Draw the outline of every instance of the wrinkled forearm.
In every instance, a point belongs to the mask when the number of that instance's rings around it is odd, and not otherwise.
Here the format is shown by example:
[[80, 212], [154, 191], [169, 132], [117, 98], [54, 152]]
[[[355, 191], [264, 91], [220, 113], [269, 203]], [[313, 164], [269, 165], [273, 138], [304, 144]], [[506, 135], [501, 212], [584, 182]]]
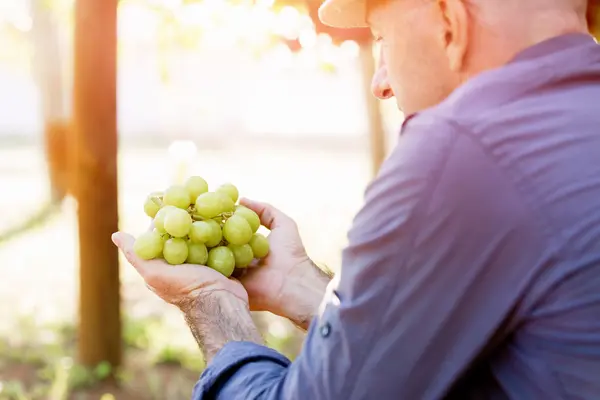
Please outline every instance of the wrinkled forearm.
[[180, 307], [184, 313], [185, 319], [190, 328], [195, 339], [204, 355], [206, 362], [209, 363], [218, 351], [229, 342], [236, 341], [252, 342], [261, 345], [263, 344], [263, 339], [259, 333], [253, 321], [247, 304], [230, 293], [223, 291], [215, 291], [199, 296], [191, 302]]

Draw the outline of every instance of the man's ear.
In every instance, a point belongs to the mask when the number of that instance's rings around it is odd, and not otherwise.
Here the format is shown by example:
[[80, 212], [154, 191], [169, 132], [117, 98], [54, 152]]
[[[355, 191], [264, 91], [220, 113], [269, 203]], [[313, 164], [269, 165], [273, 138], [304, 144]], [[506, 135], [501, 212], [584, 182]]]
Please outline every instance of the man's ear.
[[469, 31], [469, 17], [466, 3], [462, 0], [436, 0], [438, 8], [442, 18], [443, 28], [441, 40], [446, 52], [451, 70], [455, 72], [460, 72], [464, 66], [464, 62], [467, 50]]

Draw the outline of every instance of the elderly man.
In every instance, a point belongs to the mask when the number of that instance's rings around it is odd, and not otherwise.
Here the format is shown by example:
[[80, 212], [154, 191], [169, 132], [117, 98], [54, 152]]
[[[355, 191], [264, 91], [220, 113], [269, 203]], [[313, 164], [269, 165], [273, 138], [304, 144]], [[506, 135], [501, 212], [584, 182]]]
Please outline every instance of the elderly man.
[[[263, 223], [270, 228], [271, 253], [263, 267], [251, 271], [238, 282], [201, 267], [171, 268], [158, 261], [142, 262], [131, 252], [133, 237], [118, 232], [113, 239], [158, 295], [181, 308], [209, 363], [194, 390], [194, 399], [344, 399], [600, 399], [600, 47], [588, 33], [585, 0], [372, 0], [327, 0], [319, 12], [324, 23], [341, 27], [369, 25], [382, 47], [382, 61], [372, 83], [375, 95], [382, 98], [394, 96], [407, 116], [397, 145], [366, 192], [365, 203], [353, 222], [339, 275], [331, 282], [307, 257], [293, 220], [271, 206], [246, 200], [245, 204], [259, 213]], [[250, 317], [250, 309], [271, 311], [309, 329], [303, 349], [294, 363], [265, 346]]]

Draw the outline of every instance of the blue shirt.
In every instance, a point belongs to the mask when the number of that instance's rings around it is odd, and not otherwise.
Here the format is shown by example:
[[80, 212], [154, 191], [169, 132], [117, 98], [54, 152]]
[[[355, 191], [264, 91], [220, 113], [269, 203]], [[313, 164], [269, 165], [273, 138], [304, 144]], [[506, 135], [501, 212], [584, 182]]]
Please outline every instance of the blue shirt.
[[193, 399], [377, 400], [400, 399], [600, 399], [600, 46], [588, 35], [571, 34], [548, 40], [524, 51], [508, 64], [469, 80], [442, 103], [405, 120], [398, 144], [365, 194], [365, 204], [353, 222], [343, 254], [341, 272], [327, 294], [321, 314], [312, 322], [300, 355], [293, 363], [273, 350], [255, 344], [234, 342], [224, 346], [204, 372], [193, 392]]

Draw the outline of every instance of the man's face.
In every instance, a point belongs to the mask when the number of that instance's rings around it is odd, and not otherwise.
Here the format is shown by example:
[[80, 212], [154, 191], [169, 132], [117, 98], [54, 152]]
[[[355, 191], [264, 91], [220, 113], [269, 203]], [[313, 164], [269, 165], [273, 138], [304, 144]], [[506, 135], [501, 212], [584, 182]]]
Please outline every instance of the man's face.
[[451, 70], [447, 54], [444, 21], [438, 2], [434, 0], [388, 0], [372, 8], [369, 13], [369, 23], [374, 35], [381, 46], [381, 58], [372, 83], [373, 94], [379, 98], [388, 98], [395, 95], [399, 108], [407, 115], [438, 104], [457, 87], [459, 80], [457, 74]]

